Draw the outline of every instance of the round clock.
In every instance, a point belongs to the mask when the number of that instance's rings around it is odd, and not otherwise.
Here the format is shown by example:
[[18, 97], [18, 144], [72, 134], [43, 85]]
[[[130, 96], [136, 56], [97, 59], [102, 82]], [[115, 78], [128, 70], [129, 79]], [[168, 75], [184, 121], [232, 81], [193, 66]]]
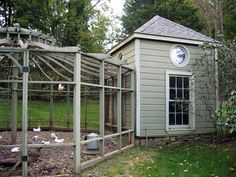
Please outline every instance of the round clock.
[[170, 57], [173, 64], [177, 66], [182, 67], [187, 65], [189, 61], [189, 54], [186, 48], [182, 46], [178, 45], [176, 45], [172, 47], [170, 51]]

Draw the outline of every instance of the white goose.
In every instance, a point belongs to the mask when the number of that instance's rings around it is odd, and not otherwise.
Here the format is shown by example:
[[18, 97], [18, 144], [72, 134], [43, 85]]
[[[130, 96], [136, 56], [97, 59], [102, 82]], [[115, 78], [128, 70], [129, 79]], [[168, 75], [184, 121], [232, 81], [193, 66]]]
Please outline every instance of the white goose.
[[55, 140], [55, 142], [58, 143], [64, 143], [64, 139], [58, 139], [56, 135]]
[[38, 128], [33, 128], [33, 131], [36, 132], [36, 133], [41, 131], [40, 125], [39, 124]]

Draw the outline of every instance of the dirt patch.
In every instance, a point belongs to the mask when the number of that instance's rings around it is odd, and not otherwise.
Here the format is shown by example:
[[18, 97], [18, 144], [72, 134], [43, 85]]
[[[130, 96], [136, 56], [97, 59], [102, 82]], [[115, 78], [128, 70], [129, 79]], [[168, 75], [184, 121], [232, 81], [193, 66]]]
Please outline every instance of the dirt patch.
[[[73, 174], [74, 172], [73, 165], [74, 157], [73, 153], [74, 147], [52, 147], [48, 148], [29, 148], [29, 154], [28, 171], [29, 175], [36, 176], [56, 175], [69, 174]], [[56, 133], [59, 139], [63, 138], [65, 143], [73, 143], [73, 132], [60, 132], [42, 131], [39, 133], [37, 133], [30, 131], [28, 133], [28, 144], [35, 144], [42, 143], [42, 141], [49, 141], [51, 144], [56, 142], [50, 137], [51, 133]], [[15, 153], [11, 152], [11, 148], [0, 148], [0, 160], [12, 158], [18, 159], [20, 152]], [[87, 153], [83, 153], [88, 150], [85, 145], [81, 145], [81, 163], [87, 161], [99, 156], [99, 154]], [[118, 146], [114, 139], [109, 139], [105, 141], [105, 153], [108, 153], [118, 149]], [[0, 140], [0, 145], [7, 145], [11, 144], [11, 132], [6, 131], [4, 132], [0, 132], [0, 137], [2, 137]], [[1, 166], [0, 164], [0, 176], [7, 171], [11, 167]], [[11, 175], [21, 175], [21, 167], [18, 167]], [[20, 144], [21, 140], [21, 132], [17, 132], [17, 144]], [[81, 132], [81, 139], [85, 139], [87, 133]], [[38, 135], [37, 140], [33, 140], [33, 137]]]

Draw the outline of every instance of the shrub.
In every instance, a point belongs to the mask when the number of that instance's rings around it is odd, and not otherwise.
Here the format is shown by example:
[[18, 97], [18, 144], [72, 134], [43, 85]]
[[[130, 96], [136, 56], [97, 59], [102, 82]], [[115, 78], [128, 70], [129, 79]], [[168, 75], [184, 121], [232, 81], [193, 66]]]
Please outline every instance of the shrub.
[[227, 135], [231, 134], [236, 133], [236, 91], [232, 91], [229, 98], [226, 103], [226, 105], [222, 106], [221, 107], [217, 112], [216, 110], [216, 121], [217, 127], [219, 131], [218, 132], [222, 135]]

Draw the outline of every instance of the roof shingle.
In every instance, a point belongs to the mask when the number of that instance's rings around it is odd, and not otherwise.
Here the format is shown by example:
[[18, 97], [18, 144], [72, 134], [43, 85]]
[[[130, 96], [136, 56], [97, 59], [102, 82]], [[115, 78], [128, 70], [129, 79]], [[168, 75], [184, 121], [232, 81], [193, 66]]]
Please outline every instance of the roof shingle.
[[215, 40], [202, 34], [184, 26], [169, 20], [160, 16], [156, 15], [150, 20], [136, 30], [135, 29], [135, 33], [140, 33], [154, 35], [161, 36], [178, 38], [185, 39], [196, 40], [201, 41], [212, 42]]

